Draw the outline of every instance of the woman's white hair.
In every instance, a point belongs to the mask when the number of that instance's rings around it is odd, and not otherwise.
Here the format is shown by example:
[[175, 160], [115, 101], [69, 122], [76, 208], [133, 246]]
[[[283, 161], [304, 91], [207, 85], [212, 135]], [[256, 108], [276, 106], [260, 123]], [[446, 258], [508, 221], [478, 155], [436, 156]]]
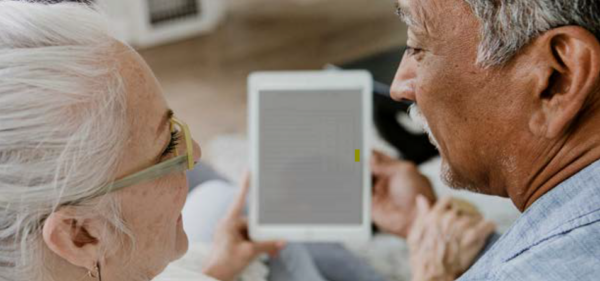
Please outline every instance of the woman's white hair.
[[570, 25], [581, 26], [600, 38], [600, 2], [595, 0], [472, 0], [465, 0], [479, 20], [481, 25], [481, 43], [479, 47], [478, 63], [485, 67], [501, 65], [510, 60], [518, 51], [529, 43], [532, 39], [553, 28]]
[[[41, 232], [44, 219], [61, 205], [82, 199], [97, 193], [99, 188], [112, 180], [129, 132], [126, 116], [126, 97], [118, 62], [111, 53], [116, 41], [108, 35], [104, 16], [86, 5], [71, 3], [47, 4], [24, 1], [0, 1], [0, 281], [42, 280], [44, 249]], [[75, 207], [82, 216], [94, 214], [106, 217], [107, 229], [113, 229], [116, 233], [126, 230], [120, 219], [118, 205], [111, 195], [102, 199]]]

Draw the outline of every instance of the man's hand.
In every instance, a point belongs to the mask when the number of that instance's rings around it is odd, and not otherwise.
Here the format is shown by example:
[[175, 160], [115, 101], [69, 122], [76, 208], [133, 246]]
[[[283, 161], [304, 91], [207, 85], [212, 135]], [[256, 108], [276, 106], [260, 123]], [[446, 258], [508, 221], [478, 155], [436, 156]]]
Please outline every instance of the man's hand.
[[215, 232], [213, 244], [210, 257], [204, 267], [203, 273], [221, 281], [232, 281], [259, 255], [263, 253], [267, 253], [273, 256], [277, 254], [286, 244], [281, 241], [259, 242], [253, 242], [249, 240], [247, 219], [243, 217], [243, 211], [249, 187], [248, 175], [246, 175], [243, 181], [241, 190], [239, 194], [224, 220], [220, 224]]
[[422, 195], [431, 202], [435, 202], [436, 198], [429, 180], [419, 172], [415, 165], [409, 162], [396, 160], [380, 152], [374, 151], [371, 163], [373, 178], [372, 217], [375, 224], [382, 230], [406, 239], [416, 214], [416, 199], [418, 195]]
[[495, 228], [494, 224], [483, 219], [481, 215], [470, 207], [465, 208], [465, 203], [452, 198], [445, 198], [438, 201], [434, 206], [430, 207], [428, 201], [421, 196], [417, 200], [418, 209], [416, 219], [409, 235], [408, 240], [413, 281], [447, 281], [454, 280], [469, 268], [484, 246], [487, 239], [493, 232]]

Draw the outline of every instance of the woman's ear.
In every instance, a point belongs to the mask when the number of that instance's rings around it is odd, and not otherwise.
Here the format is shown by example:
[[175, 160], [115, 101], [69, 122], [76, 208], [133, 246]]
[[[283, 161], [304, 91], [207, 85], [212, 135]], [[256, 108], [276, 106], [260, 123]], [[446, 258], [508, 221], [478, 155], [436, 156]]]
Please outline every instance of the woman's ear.
[[45, 221], [43, 227], [43, 239], [48, 248], [55, 254], [70, 263], [78, 267], [86, 268], [88, 270], [93, 270], [100, 258], [101, 246], [101, 226], [104, 224], [101, 218], [87, 218], [83, 219], [78, 217], [73, 207], [62, 207], [50, 215]]
[[532, 42], [529, 54], [534, 54], [536, 64], [537, 78], [535, 95], [536, 105], [529, 124], [531, 131], [538, 136], [548, 138], [556, 138], [566, 131], [584, 108], [589, 97], [593, 95], [598, 89], [600, 70], [600, 44], [595, 36], [584, 28], [573, 26], [567, 26], [550, 30]]

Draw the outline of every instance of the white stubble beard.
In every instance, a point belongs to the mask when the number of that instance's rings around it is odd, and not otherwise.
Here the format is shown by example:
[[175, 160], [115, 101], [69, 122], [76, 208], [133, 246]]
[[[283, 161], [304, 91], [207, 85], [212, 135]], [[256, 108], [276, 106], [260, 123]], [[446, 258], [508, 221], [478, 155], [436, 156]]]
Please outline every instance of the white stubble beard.
[[[437, 150], [441, 153], [439, 142], [437, 140], [434, 136], [428, 123], [417, 104], [410, 105], [408, 112], [410, 117], [412, 121], [420, 127], [427, 134], [431, 144], [435, 146]], [[441, 178], [444, 183], [449, 186], [454, 186], [454, 178], [449, 165], [442, 158], [441, 171]]]
[[417, 105], [418, 104], [414, 104], [412, 105], [411, 105], [408, 112], [410, 117], [413, 122], [423, 129], [423, 131], [428, 135], [430, 142], [439, 150], [440, 149], [438, 141], [436, 140], [431, 131], [430, 126]]
[[[444, 183], [450, 187], [456, 189], [462, 189], [478, 193], [483, 193], [482, 190], [475, 185], [474, 184], [458, 180], [458, 178], [453, 171], [448, 163], [444, 160], [442, 155], [441, 174], [441, 178]], [[414, 104], [409, 107], [409, 115], [412, 121], [422, 128], [424, 132], [428, 135], [430, 141], [437, 149], [441, 154], [439, 143], [435, 138], [430, 129], [429, 124], [417, 105]]]

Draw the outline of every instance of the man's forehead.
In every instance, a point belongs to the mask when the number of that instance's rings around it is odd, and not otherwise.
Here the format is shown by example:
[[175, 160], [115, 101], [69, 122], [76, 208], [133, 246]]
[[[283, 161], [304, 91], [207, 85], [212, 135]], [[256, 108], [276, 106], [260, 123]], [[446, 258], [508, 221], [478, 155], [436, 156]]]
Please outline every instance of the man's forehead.
[[429, 36], [437, 37], [446, 35], [458, 31], [455, 29], [461, 29], [466, 28], [465, 24], [469, 25], [473, 23], [477, 24], [477, 20], [473, 16], [472, 12], [464, 0], [397, 0], [397, 5], [398, 13], [402, 20], [416, 33], [423, 33]]
[[425, 33], [429, 33], [429, 24], [428, 20], [427, 13], [423, 7], [424, 2], [429, 2], [426, 0], [422, 1], [408, 0], [397, 0], [397, 14], [411, 29], [423, 31]]

